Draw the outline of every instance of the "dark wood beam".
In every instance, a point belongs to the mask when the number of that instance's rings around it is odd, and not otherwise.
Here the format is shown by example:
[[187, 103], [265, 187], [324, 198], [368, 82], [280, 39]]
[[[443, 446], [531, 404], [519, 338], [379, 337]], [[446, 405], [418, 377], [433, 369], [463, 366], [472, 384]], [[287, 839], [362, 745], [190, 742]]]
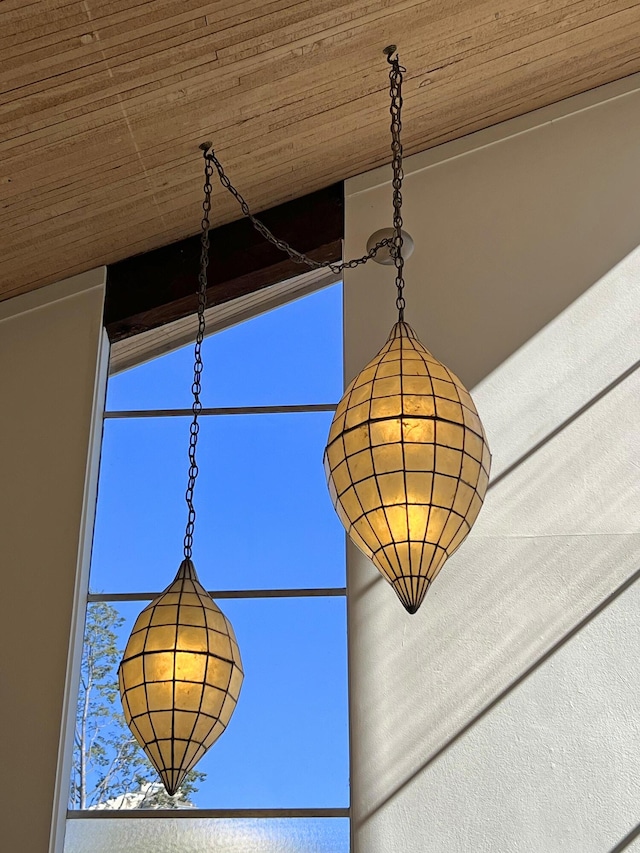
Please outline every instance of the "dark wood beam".
[[[200, 254], [200, 235], [195, 236], [108, 266], [104, 324], [112, 342], [152, 329], [194, 313], [198, 306], [196, 293]], [[214, 229], [210, 232], [211, 246], [208, 273], [208, 305], [220, 304], [304, 273], [309, 267], [295, 262], [259, 235], [246, 218]], [[339, 183], [263, 212], [259, 217], [277, 236], [320, 263], [341, 261], [343, 230], [343, 184]]]

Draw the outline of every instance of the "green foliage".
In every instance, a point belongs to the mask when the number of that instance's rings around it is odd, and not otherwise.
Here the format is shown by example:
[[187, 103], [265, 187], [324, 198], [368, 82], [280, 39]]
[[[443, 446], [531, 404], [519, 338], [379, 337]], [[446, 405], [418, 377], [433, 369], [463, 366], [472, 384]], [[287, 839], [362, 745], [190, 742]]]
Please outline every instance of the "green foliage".
[[172, 798], [166, 793], [154, 769], [126, 726], [121, 707], [117, 682], [117, 669], [122, 653], [118, 648], [118, 630], [124, 622], [117, 610], [106, 602], [93, 602], [88, 604], [81, 669], [81, 678], [76, 720], [70, 799], [70, 808], [178, 808], [190, 806], [189, 795], [194, 794], [207, 775], [191, 770], [179, 791]]

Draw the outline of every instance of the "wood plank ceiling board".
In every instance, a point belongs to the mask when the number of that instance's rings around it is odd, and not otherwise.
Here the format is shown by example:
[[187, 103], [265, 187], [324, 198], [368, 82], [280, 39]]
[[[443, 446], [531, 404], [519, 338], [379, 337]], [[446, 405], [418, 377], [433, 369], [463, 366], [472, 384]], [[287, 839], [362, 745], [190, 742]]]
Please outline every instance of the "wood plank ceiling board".
[[[408, 155], [640, 70], [640, 3], [629, 0], [395, 0], [219, 0], [210, 3], [199, 0], [5, 0], [0, 6], [0, 298], [6, 298], [104, 263], [111, 263], [198, 233], [202, 166], [198, 143], [211, 139], [231, 178], [258, 212], [389, 162], [388, 75], [382, 48], [390, 42], [398, 43], [406, 73], [403, 142]], [[236, 220], [240, 213], [232, 198], [216, 187], [212, 225]]]

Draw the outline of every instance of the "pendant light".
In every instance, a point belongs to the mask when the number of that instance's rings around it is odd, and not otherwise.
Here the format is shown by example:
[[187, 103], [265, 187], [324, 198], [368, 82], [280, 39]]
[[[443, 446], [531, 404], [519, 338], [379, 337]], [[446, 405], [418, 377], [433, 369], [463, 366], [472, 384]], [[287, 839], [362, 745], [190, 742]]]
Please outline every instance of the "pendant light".
[[[252, 214], [245, 199], [233, 185], [213, 151], [204, 154], [217, 170], [221, 185], [231, 193], [258, 232], [295, 261], [316, 269], [325, 267], [338, 274], [374, 259], [382, 248], [389, 252], [396, 271], [398, 322], [393, 326], [387, 343], [350, 384], [336, 410], [323, 457], [332, 503], [351, 540], [368, 556], [392, 586], [406, 610], [415, 614], [444, 562], [463, 543], [481, 508], [488, 484], [491, 458], [486, 437], [473, 401], [460, 380], [422, 345], [405, 319], [402, 191], [403, 169], [402, 164], [401, 121], [403, 72], [394, 44], [384, 49], [389, 66], [393, 183], [393, 236], [377, 240], [363, 257], [338, 263], [321, 263], [310, 258], [279, 239]], [[377, 231], [370, 243], [383, 234]]]
[[386, 344], [349, 385], [336, 410], [323, 459], [332, 503], [351, 540], [370, 558], [395, 591], [406, 610], [412, 614], [418, 610], [429, 587], [447, 558], [463, 543], [480, 510], [488, 484], [491, 457], [482, 425], [469, 393], [455, 375], [429, 353], [405, 319], [401, 193], [403, 175], [401, 134], [402, 80], [403, 71], [393, 45], [385, 49], [390, 67], [391, 122], [393, 182], [394, 234], [390, 250], [396, 270], [398, 322], [393, 326]]
[[199, 427], [202, 363], [201, 348], [204, 337], [209, 243], [209, 217], [212, 187], [210, 181], [213, 170], [207, 155], [210, 144], [201, 145], [205, 159], [205, 176], [198, 297], [198, 329], [195, 346], [192, 419], [189, 444], [189, 475], [186, 496], [188, 516], [183, 546], [184, 558], [173, 582], [141, 612], [135, 623], [119, 667], [119, 686], [126, 723], [159, 774], [169, 795], [175, 794], [189, 771], [224, 731], [236, 706], [243, 679], [241, 656], [231, 624], [199, 582], [191, 556], [196, 515], [193, 499], [198, 470], [196, 455]]

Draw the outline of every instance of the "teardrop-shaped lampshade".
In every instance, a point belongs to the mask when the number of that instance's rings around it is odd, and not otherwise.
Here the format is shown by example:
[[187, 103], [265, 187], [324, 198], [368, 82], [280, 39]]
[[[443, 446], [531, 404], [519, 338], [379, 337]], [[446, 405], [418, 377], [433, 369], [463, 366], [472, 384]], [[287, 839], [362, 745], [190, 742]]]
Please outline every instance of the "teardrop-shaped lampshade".
[[187, 773], [224, 731], [234, 711], [243, 680], [243, 672], [239, 650], [231, 624], [198, 581], [194, 564], [184, 559], [173, 582], [141, 612], [136, 621], [119, 668], [119, 685], [126, 722], [161, 777], [167, 791], [171, 795], [177, 791]]
[[445, 561], [463, 542], [480, 511], [488, 483], [491, 457], [482, 425], [470, 395], [458, 378], [424, 348], [409, 325], [401, 321], [395, 324], [385, 346], [351, 383], [335, 411], [324, 459], [330, 494], [335, 508], [350, 538], [372, 561], [391, 584], [408, 613], [416, 613], [430, 585]]

